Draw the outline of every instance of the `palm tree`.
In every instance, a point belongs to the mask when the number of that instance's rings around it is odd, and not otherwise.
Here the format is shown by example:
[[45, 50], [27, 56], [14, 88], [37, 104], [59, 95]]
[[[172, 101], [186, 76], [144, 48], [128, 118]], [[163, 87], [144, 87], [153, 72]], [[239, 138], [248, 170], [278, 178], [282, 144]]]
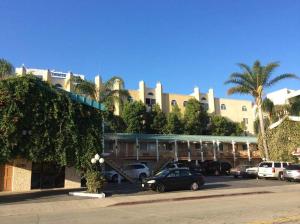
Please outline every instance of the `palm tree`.
[[298, 78], [296, 75], [288, 73], [282, 74], [272, 78], [271, 77], [275, 69], [280, 66], [278, 62], [273, 62], [268, 64], [264, 66], [258, 60], [253, 63], [252, 68], [245, 64], [241, 63], [238, 64], [242, 71], [241, 73], [232, 73], [229, 78], [224, 84], [231, 84], [236, 85], [227, 90], [229, 95], [237, 93], [250, 95], [254, 97], [258, 112], [260, 130], [262, 137], [264, 150], [266, 159], [269, 160], [269, 155], [267, 143], [265, 133], [263, 115], [262, 109], [263, 95], [263, 91], [267, 88], [272, 86], [278, 82], [284, 79], [291, 78]]
[[114, 103], [118, 101], [119, 105], [122, 105], [123, 100], [127, 100], [129, 98], [129, 94], [127, 90], [123, 89], [114, 88], [114, 86], [117, 82], [122, 88], [124, 86], [124, 82], [122, 78], [115, 76], [111, 78], [107, 81], [104, 83], [98, 88], [97, 87], [93, 82], [85, 80], [78, 76], [72, 76], [70, 80], [72, 87], [72, 91], [77, 94], [85, 96], [98, 101], [99, 102], [104, 103], [108, 106], [110, 110], [113, 110], [114, 104]]
[[14, 67], [11, 63], [4, 59], [0, 59], [0, 80], [1, 80], [13, 74], [14, 74]]

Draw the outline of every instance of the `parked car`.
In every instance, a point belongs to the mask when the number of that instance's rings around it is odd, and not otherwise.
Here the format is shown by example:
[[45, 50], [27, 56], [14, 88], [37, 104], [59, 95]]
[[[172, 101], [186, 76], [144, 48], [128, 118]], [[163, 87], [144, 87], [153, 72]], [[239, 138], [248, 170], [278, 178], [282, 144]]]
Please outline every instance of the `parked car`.
[[[135, 164], [130, 164], [125, 166], [123, 170], [129, 176], [134, 179], [137, 179], [142, 180], [148, 177], [149, 177], [150, 173], [149, 169], [145, 164], [141, 163], [133, 163]], [[121, 180], [125, 179], [117, 172], [113, 169], [107, 169], [104, 174], [105, 176], [108, 181], [117, 182], [120, 175]]]
[[294, 165], [288, 165], [283, 171], [283, 179], [289, 181], [293, 181], [291, 180], [298, 181], [300, 180], [300, 164], [296, 164]]
[[228, 175], [230, 174], [230, 170], [232, 167], [230, 163], [223, 161], [219, 161], [207, 160], [202, 163], [201, 164], [202, 170], [205, 175]]
[[240, 165], [238, 166], [230, 169], [230, 173], [234, 178], [243, 177], [243, 178], [247, 177], [247, 174], [246, 169], [251, 167], [248, 165]]
[[252, 177], [256, 178], [258, 174], [258, 166], [254, 166], [256, 167], [251, 167], [246, 169], [247, 178], [248, 177]]
[[268, 161], [264, 161], [266, 162], [261, 162], [258, 167], [258, 177], [261, 178], [276, 178], [282, 180], [283, 180], [283, 170], [290, 164], [287, 162], [282, 162]]
[[142, 183], [142, 188], [145, 190], [150, 190], [148, 189], [154, 190], [159, 192], [163, 192], [167, 190], [188, 189], [195, 190], [193, 191], [200, 189], [198, 188], [205, 184], [204, 183], [204, 178], [201, 174], [192, 172], [189, 169], [185, 168], [178, 168], [174, 169], [165, 169], [161, 171], [154, 176], [149, 178], [144, 179]]
[[175, 162], [171, 162], [167, 164], [164, 168], [164, 169], [168, 169], [183, 168], [188, 168], [191, 172], [202, 173], [202, 169], [200, 165], [198, 165], [198, 166], [192, 163], [188, 162], [188, 163]]

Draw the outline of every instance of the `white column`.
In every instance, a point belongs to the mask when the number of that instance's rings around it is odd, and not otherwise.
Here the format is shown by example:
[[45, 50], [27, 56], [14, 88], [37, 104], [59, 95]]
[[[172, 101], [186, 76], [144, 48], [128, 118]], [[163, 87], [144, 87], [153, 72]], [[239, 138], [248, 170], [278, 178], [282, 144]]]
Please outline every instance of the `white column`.
[[232, 140], [232, 149], [234, 164], [234, 168], [235, 166], [236, 157], [235, 152], [236, 152], [235, 147], [235, 143], [237, 143]]
[[137, 137], [136, 140], [136, 160], [139, 160], [139, 142]]
[[201, 152], [200, 150], [201, 156], [201, 162], [204, 162], [204, 157], [203, 153], [204, 155], [203, 149], [202, 140], [200, 140], [200, 148]]
[[159, 160], [159, 146], [158, 139], [156, 139], [156, 158], [158, 162]]
[[250, 148], [250, 144], [247, 140], [246, 144], [247, 144], [248, 160], [250, 163], [251, 161], [251, 157]]
[[214, 159], [213, 157], [214, 161], [217, 161], [216, 153], [216, 149], [215, 145], [216, 141], [214, 139], [212, 143], [213, 143], [213, 155]]
[[175, 140], [175, 161], [178, 161], [178, 149], [177, 140]]
[[191, 155], [190, 146], [190, 142], [188, 139], [187, 143], [188, 149], [188, 160], [190, 163], [191, 159]]

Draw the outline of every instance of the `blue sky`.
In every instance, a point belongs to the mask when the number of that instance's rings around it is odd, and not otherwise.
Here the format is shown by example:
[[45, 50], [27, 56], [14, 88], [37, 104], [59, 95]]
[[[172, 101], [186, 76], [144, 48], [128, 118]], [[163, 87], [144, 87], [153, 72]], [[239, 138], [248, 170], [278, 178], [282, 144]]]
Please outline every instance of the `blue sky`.
[[[254, 60], [258, 59], [265, 63], [272, 61], [281, 61], [281, 66], [275, 74], [290, 72], [300, 75], [300, 1], [294, 0], [222, 0], [106, 0], [53, 0], [49, 1], [35, 0], [0, 0], [0, 57], [10, 60], [17, 68], [24, 63], [26, 67], [46, 68], [85, 74], [88, 79], [92, 79], [98, 72], [105, 80], [114, 75], [118, 75], [124, 78], [127, 88], [138, 88], [138, 80], [144, 80], [148, 86], [153, 86], [160, 79], [166, 92], [191, 93], [194, 86], [199, 86], [201, 91], [206, 91], [210, 88], [214, 88], [216, 96], [227, 97], [226, 91], [229, 86], [222, 85], [231, 73], [239, 70], [235, 63], [241, 62], [252, 64]], [[285, 87], [299, 89], [300, 82], [292, 80], [282, 82], [269, 91]]]

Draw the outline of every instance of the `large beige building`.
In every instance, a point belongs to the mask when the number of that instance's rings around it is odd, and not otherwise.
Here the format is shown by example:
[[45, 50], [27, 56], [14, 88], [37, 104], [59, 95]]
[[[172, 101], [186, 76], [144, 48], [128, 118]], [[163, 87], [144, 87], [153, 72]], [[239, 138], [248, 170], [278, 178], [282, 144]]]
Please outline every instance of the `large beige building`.
[[[172, 105], [177, 104], [183, 114], [184, 112], [186, 103], [189, 99], [194, 98], [196, 99], [207, 109], [208, 113], [223, 116], [235, 122], [244, 123], [246, 130], [249, 134], [253, 134], [254, 132], [255, 109], [251, 101], [245, 100], [222, 98], [215, 97], [213, 89], [209, 89], [207, 93], [200, 92], [199, 87], [194, 88], [191, 94], [186, 94], [168, 93], [164, 92], [162, 84], [159, 81], [154, 88], [147, 87], [144, 81], [140, 81], [139, 84], [138, 89], [134, 90], [128, 90], [132, 100], [142, 101], [144, 103], [150, 108], [153, 104], [158, 104], [164, 113], [169, 113], [172, 109]], [[18, 75], [24, 75], [30, 73], [39, 77], [45, 81], [49, 82], [68, 91], [72, 91], [72, 86], [70, 80], [71, 76], [80, 76], [83, 80], [85, 76], [78, 74], [74, 74], [70, 72], [65, 73], [52, 70], [25, 68], [24, 66], [15, 70]], [[96, 88], [100, 89], [102, 84], [102, 79], [98, 74], [95, 79]], [[120, 82], [116, 82], [113, 89], [122, 89], [123, 87]], [[115, 113], [120, 115], [120, 108], [116, 103], [115, 108]]]

